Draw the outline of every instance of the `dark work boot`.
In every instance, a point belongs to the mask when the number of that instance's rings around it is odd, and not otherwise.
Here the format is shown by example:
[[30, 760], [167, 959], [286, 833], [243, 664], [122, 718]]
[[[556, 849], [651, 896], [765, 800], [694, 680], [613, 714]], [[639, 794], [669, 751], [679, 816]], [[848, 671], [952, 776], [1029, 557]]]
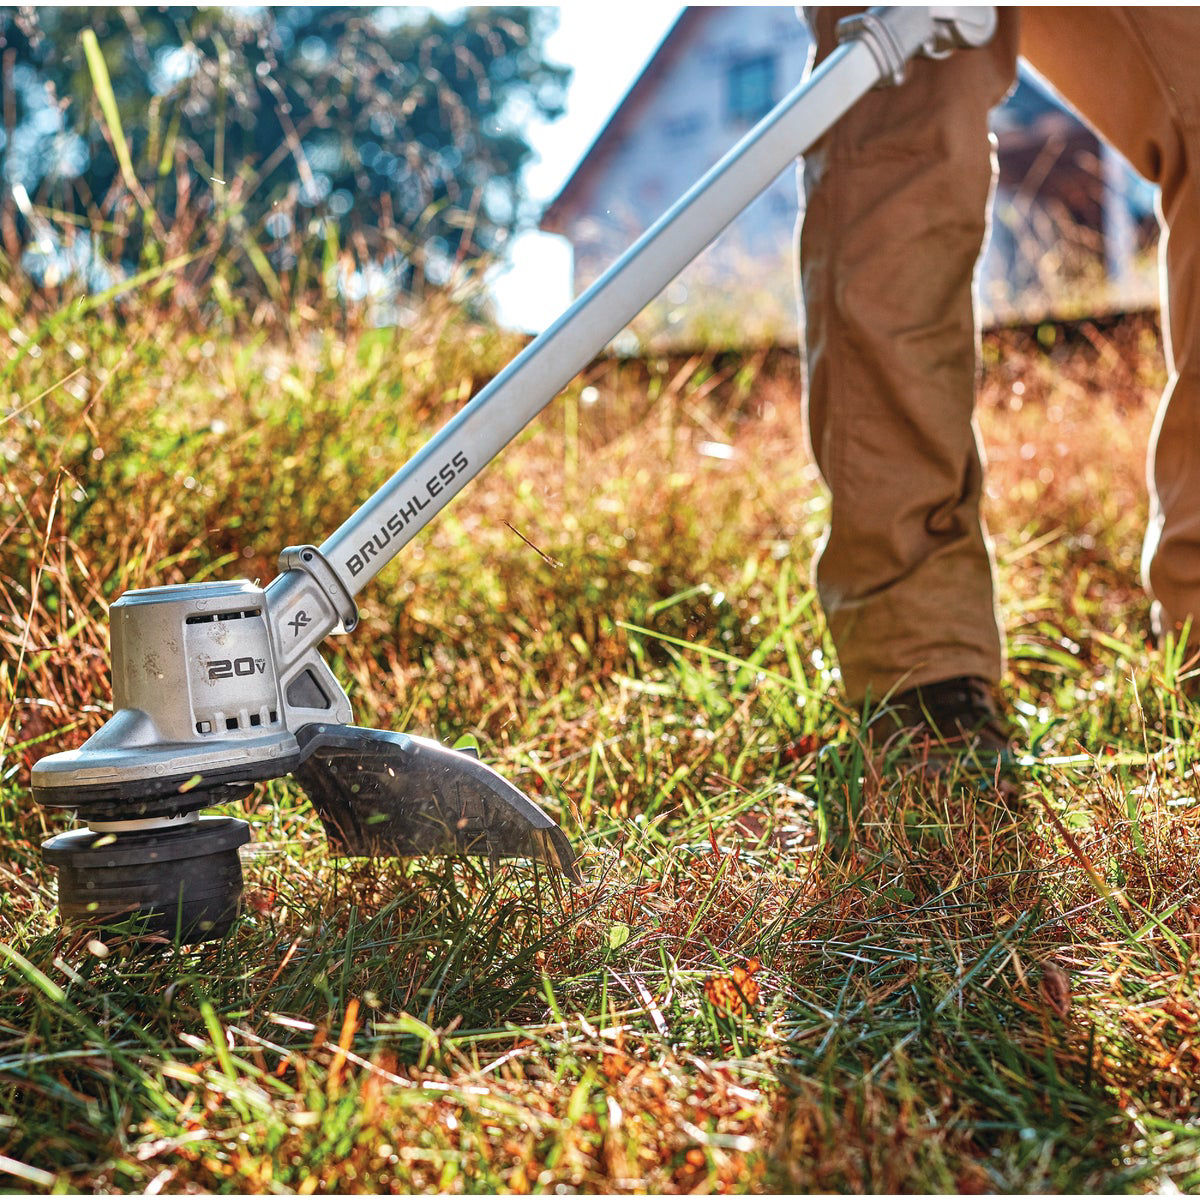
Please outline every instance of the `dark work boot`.
[[997, 768], [1006, 769], [1016, 761], [1010, 732], [996, 705], [991, 684], [977, 677], [959, 677], [929, 683], [895, 694], [870, 716], [870, 737], [904, 749], [904, 757], [911, 765], [939, 773], [959, 768], [974, 774], [994, 774]]

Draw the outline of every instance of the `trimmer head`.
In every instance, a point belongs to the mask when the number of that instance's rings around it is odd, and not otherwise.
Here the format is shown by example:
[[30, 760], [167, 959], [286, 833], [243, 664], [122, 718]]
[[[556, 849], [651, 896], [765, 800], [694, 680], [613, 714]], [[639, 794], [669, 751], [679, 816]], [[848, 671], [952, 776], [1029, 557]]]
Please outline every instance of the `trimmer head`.
[[223, 936], [236, 915], [243, 885], [237, 848], [249, 841], [249, 825], [231, 818], [198, 816], [201, 809], [244, 799], [253, 783], [294, 774], [316, 807], [336, 854], [361, 857], [461, 854], [539, 860], [575, 881], [574, 855], [564, 834], [539, 807], [478, 759], [421, 738], [350, 727], [350, 702], [312, 644], [314, 633], [331, 625], [330, 604], [341, 600], [343, 626], [353, 625], [354, 613], [329, 585], [318, 550], [305, 548], [284, 557], [317, 564], [310, 572], [292, 567], [268, 590], [244, 581], [154, 588], [126, 593], [111, 607], [114, 716], [77, 750], [45, 757], [33, 769], [34, 797], [45, 806], [74, 809], [88, 827], [57, 835], [43, 845], [44, 860], [59, 870], [59, 908], [65, 920], [101, 924], [136, 917], [144, 929], [190, 942]]

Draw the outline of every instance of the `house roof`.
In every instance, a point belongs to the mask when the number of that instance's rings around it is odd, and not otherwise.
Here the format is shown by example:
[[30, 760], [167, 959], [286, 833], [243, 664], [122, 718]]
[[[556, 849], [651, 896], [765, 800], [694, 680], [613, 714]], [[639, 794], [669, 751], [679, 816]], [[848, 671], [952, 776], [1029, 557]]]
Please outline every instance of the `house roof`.
[[606, 159], [619, 143], [620, 137], [643, 101], [648, 100], [658, 80], [674, 60], [687, 39], [687, 35], [706, 15], [705, 7], [689, 6], [683, 10], [651, 54], [641, 72], [617, 103], [605, 124], [585, 151], [562, 187], [543, 212], [539, 226], [544, 232], [564, 233], [566, 213], [595, 176], [603, 169]]

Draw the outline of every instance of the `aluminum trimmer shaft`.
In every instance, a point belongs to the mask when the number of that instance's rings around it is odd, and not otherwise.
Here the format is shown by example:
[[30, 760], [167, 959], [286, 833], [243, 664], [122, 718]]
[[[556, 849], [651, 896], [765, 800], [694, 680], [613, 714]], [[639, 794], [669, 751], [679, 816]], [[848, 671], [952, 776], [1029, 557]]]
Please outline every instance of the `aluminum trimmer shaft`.
[[322, 819], [333, 852], [350, 856], [408, 856], [445, 853], [534, 860], [577, 880], [574, 851], [556, 823], [495, 771], [467, 755], [414, 736], [353, 727], [350, 701], [317, 649], [328, 633], [352, 631], [358, 621], [354, 596], [685, 266], [798, 155], [810, 146], [871, 87], [898, 80], [911, 56], [984, 44], [995, 29], [991, 8], [877, 8], [843, 22], [844, 44], [755, 127], [553, 324], [533, 342], [321, 546], [287, 547], [280, 556], [281, 574], [265, 589], [244, 580], [145, 589], [127, 593], [111, 606], [114, 715], [81, 748], [42, 759], [33, 769], [33, 795], [43, 805], [74, 809], [88, 825], [47, 841], [43, 858], [59, 870], [59, 906], [64, 918], [96, 923], [131, 917], [141, 929], [189, 941], [220, 936], [232, 925], [242, 888], [238, 848], [250, 838], [247, 823], [228, 817], [198, 817], [200, 810], [245, 798], [255, 782], [294, 774]]

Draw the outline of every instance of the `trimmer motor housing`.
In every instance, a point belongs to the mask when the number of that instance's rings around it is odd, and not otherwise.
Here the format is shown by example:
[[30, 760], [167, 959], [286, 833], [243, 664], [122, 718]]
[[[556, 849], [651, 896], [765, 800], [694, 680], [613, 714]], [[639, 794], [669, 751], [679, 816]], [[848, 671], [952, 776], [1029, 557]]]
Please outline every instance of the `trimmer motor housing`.
[[42, 805], [75, 808], [83, 818], [169, 818], [243, 795], [247, 783], [286, 775], [298, 764], [299, 752], [293, 730], [313, 720], [349, 722], [351, 707], [335, 677], [318, 655], [309, 653], [279, 672], [280, 653], [272, 637], [266, 590], [244, 580], [153, 588], [125, 593], [110, 609], [114, 716], [78, 750], [52, 756], [34, 766], [34, 796]]

